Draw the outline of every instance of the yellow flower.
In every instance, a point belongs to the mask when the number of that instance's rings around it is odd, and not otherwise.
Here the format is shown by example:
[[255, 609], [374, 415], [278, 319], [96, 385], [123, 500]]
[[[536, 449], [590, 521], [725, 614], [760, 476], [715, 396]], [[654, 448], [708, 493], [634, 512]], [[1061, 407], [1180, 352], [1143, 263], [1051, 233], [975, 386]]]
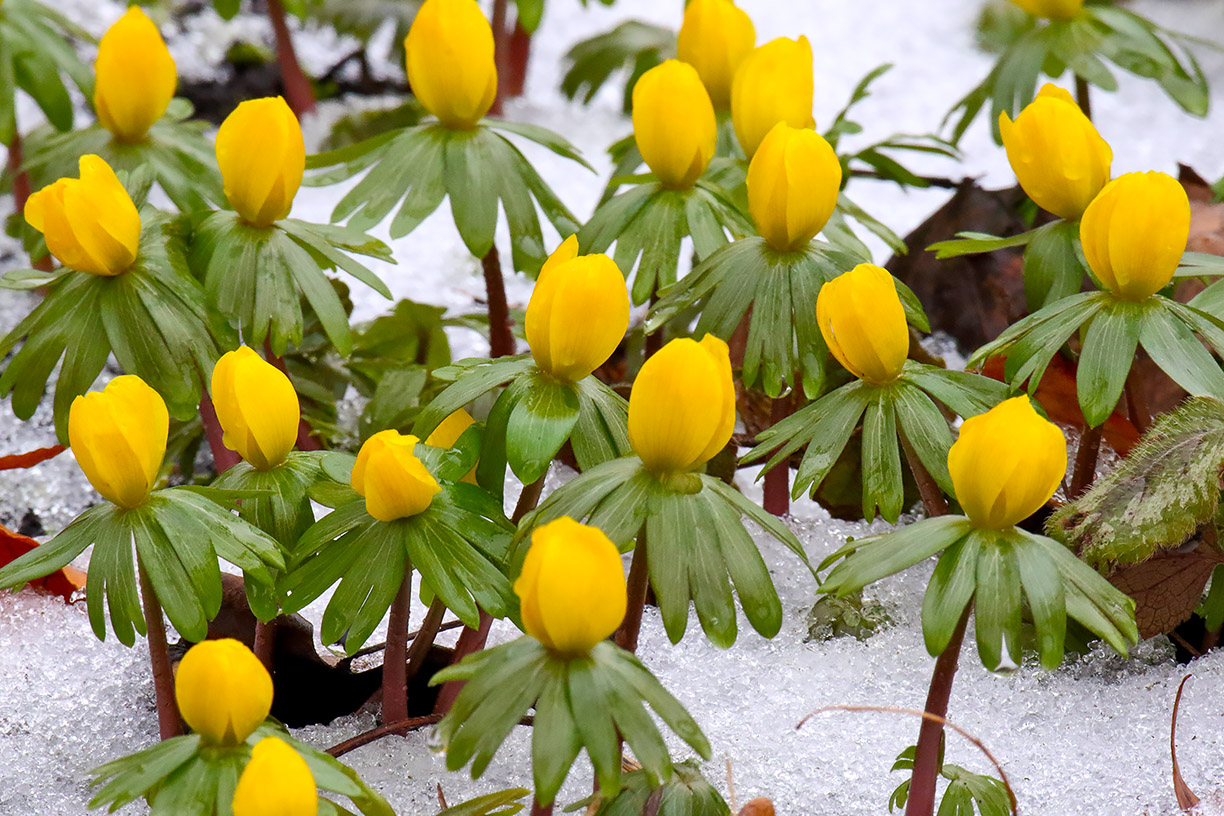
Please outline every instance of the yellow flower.
[[629, 322], [630, 306], [624, 277], [614, 262], [604, 254], [578, 256], [577, 238], [571, 235], [551, 256], [541, 270], [526, 311], [525, 333], [535, 361], [540, 368], [559, 380], [573, 383], [584, 379], [607, 360], [624, 337]]
[[735, 395], [727, 343], [707, 334], [700, 342], [687, 338], [672, 340], [643, 364], [633, 384], [629, 403], [628, 432], [631, 445], [648, 469], [658, 474], [689, 471], [703, 464], [724, 448], [729, 440], [735, 424]]
[[1069, 20], [1078, 15], [1083, 8], [1084, 0], [1012, 0], [1016, 5], [1035, 16], [1058, 20]]
[[623, 620], [627, 606], [626, 586], [621, 558], [616, 546], [596, 527], [581, 524], [568, 517], [562, 517], [533, 530], [531, 545], [513, 590], [520, 597], [522, 622], [527, 633], [549, 649], [565, 656], [580, 656], [613, 633]]
[[216, 153], [227, 199], [235, 211], [247, 222], [258, 227], [267, 227], [288, 215], [304, 174], [305, 150], [301, 128], [293, 112], [281, 97], [269, 97], [241, 102], [222, 124], [216, 136]]
[[717, 124], [713, 106], [696, 70], [692, 65], [676, 60], [668, 60], [642, 74], [634, 86], [632, 96], [632, 119], [635, 140], [643, 159], [664, 186], [670, 189], [684, 189], [692, 186], [706, 169], [714, 155], [717, 137]]
[[111, 380], [101, 392], [92, 392], [75, 398], [70, 408], [68, 426], [69, 442], [78, 464], [98, 493], [115, 504], [129, 509], [143, 504], [157, 480], [165, 452], [169, 426], [169, 415], [164, 402], [158, 393], [136, 375], [122, 375]]
[[870, 264], [861, 264], [824, 285], [818, 294], [816, 309], [818, 325], [826, 343], [835, 357], [850, 373], [871, 384], [884, 384], [894, 381], [900, 374], [909, 352], [909, 332], [904, 311], [892, 275], [883, 268]]
[[225, 445], [238, 453], [256, 469], [265, 470], [280, 465], [295, 445], [300, 418], [300, 408], [297, 395], [287, 376], [246, 345], [221, 357], [214, 369], [211, 382], [212, 397], [223, 432]]
[[836, 206], [842, 178], [842, 168], [834, 150], [822, 136], [809, 129], [792, 127], [780, 121], [769, 132], [750, 162], [747, 178], [749, 208], [761, 236], [776, 250], [786, 252], [802, 249], [827, 223]]
[[978, 528], [1002, 529], [1014, 526], [1041, 508], [1051, 497], [1065, 475], [1067, 464], [1066, 439], [1058, 427], [1040, 416], [1025, 395], [1003, 401], [987, 413], [964, 420], [958, 438], [949, 451], [948, 466], [956, 495], [965, 513]]
[[99, 123], [122, 142], [140, 142], [151, 126], [164, 114], [174, 93], [177, 80], [175, 64], [156, 26], [140, 8], [133, 6], [101, 37], [95, 65], [96, 81], [94, 95], [94, 104]]
[[66, 266], [77, 271], [104, 276], [114, 276], [127, 271], [136, 260], [141, 232], [140, 216], [130, 197], [108, 164], [97, 155], [84, 155], [79, 160], [79, 179], [63, 178], [31, 195], [26, 204], [24, 215], [29, 225], [43, 234], [49, 251]]
[[494, 41], [491, 27], [475, 0], [427, 0], [418, 10], [404, 44], [406, 53], [407, 73], [412, 92], [426, 109], [451, 130], [469, 130], [487, 113], [496, 96], [498, 79], [494, 55]]
[[238, 781], [232, 802], [233, 816], [316, 816], [318, 812], [318, 797], [315, 780], [305, 761], [292, 747], [276, 737], [265, 737], [254, 746], [250, 759]]
[[252, 651], [239, 641], [227, 638], [202, 642], [190, 648], [180, 662], [176, 677], [176, 698], [180, 712], [185, 722], [208, 742], [228, 746], [239, 745], [268, 718], [273, 696], [272, 680], [266, 669]]
[[[468, 428], [474, 424], [474, 418], [465, 410], [461, 408], [453, 412], [436, 427], [425, 440], [425, 444], [434, 447], [445, 449], [451, 448]], [[470, 471], [463, 477], [462, 481], [471, 484], [476, 484], [475, 474], [476, 468], [474, 464]]]
[[811, 45], [805, 36], [801, 36], [796, 40], [778, 38], [756, 48], [747, 55], [736, 72], [732, 84], [731, 102], [732, 120], [739, 142], [747, 157], [752, 158], [767, 133], [779, 122], [785, 122], [793, 127], [813, 128], [815, 123], [812, 113], [814, 83]]
[[418, 514], [427, 509], [441, 487], [413, 452], [419, 440], [416, 436], [400, 434], [394, 430], [384, 430], [367, 439], [360, 449], [351, 476], [352, 487], [365, 498], [367, 512], [378, 521], [388, 522]]
[[1187, 246], [1191, 216], [1187, 194], [1179, 182], [1163, 172], [1127, 173], [1106, 185], [1085, 211], [1080, 225], [1080, 235], [1084, 254], [1094, 274], [1118, 299], [1139, 301], [1157, 292], [1169, 283]]
[[1042, 208], [1065, 219], [1077, 219], [1109, 180], [1112, 150], [1066, 90], [1047, 83], [1033, 102], [1012, 121], [1005, 112], [1000, 114], [999, 128], [1009, 161], [1021, 186], [1029, 197]]
[[716, 108], [725, 109], [730, 106], [732, 80], [739, 65], [755, 45], [755, 30], [750, 18], [730, 0], [692, 0], [686, 8], [677, 43], [678, 58], [696, 69]]

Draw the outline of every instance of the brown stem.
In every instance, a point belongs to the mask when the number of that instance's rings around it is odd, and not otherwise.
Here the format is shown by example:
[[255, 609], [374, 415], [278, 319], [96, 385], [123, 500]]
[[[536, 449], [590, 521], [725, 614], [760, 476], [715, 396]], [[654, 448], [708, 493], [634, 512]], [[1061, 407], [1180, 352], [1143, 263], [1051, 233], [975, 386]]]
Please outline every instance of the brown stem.
[[1090, 93], [1090, 85], [1087, 79], [1078, 75], [1075, 76], [1075, 97], [1078, 105], [1086, 117], [1091, 121], [1092, 115]]
[[1151, 424], [1151, 415], [1142, 383], [1139, 379], [1136, 369], [1132, 368], [1127, 378], [1124, 391], [1128, 416], [1140, 435], [1145, 434]]
[[631, 652], [636, 652], [649, 580], [647, 555], [647, 539], [644, 527], [638, 534], [630, 569], [627, 585], [628, 594], [626, 612], [624, 619], [614, 635], [614, 642], [620, 647]]
[[[304, 417], [300, 417], [296, 444], [298, 449], [304, 451], [322, 450], [324, 445], [315, 437], [313, 428]], [[270, 339], [265, 339], [264, 348], [265, 359], [289, 378], [289, 372], [283, 359], [273, 353]]]
[[517, 20], [507, 40], [507, 51], [504, 98], [513, 98], [521, 96], [524, 92], [531, 47], [532, 36]]
[[442, 719], [442, 715], [437, 713], [387, 723], [365, 732], [327, 749], [327, 753], [334, 757], [339, 757], [343, 755], [389, 734], [405, 734], [413, 730], [437, 723]]
[[940, 718], [936, 720], [924, 716], [919, 734], [905, 816], [929, 816], [933, 813], [937, 779], [939, 775], [939, 750], [953, 683], [970, 612], [972, 607], [967, 605], [947, 646], [937, 659], [924, 709], [925, 713]]
[[930, 474], [917, 455], [912, 445], [903, 432], [899, 432], [899, 438], [909, 467], [919, 490], [923, 503], [928, 515], [932, 517], [947, 514], [948, 506], [941, 489]]
[[554, 803], [552, 802], [546, 805], [539, 804], [538, 799], [533, 799], [533, 802], [531, 810], [531, 816], [551, 816], [554, 808]]
[[[32, 191], [31, 183], [27, 172], [22, 168], [23, 160], [23, 144], [20, 134], [15, 132], [11, 142], [8, 146], [7, 169], [12, 178], [12, 183], [15, 207], [17, 215], [23, 215], [26, 203]], [[31, 266], [39, 271], [50, 272], [53, 268], [51, 258], [48, 254], [36, 260], [31, 259]]]
[[[486, 643], [493, 618], [482, 610], [477, 628], [465, 627], [458, 639], [454, 648], [451, 663], [456, 664], [468, 655], [483, 649]], [[511, 521], [516, 525], [538, 505], [547, 472], [534, 482], [524, 486], [511, 517]], [[440, 690], [434, 708], [435, 713], [445, 714], [449, 711], [463, 686], [464, 681], [451, 681], [444, 684]]]
[[282, 0], [267, 0], [268, 13], [273, 29], [276, 43], [277, 59], [279, 64], [287, 102], [299, 119], [304, 115], [313, 112], [316, 106], [314, 94], [309, 81], [302, 70], [298, 61], [286, 20], [286, 15]]
[[1077, 499], [1090, 487], [1095, 478], [1096, 468], [1103, 429], [1103, 423], [1094, 428], [1085, 428], [1081, 435], [1076, 457], [1071, 481], [1067, 491], [1067, 496], [1069, 500]]
[[504, 80], [507, 76], [508, 37], [510, 32], [507, 22], [507, 0], [494, 0], [490, 22], [494, 39], [495, 61], [499, 81], [496, 95], [489, 112], [499, 116], [503, 113], [503, 101], [505, 97], [505, 84]]
[[168, 651], [165, 626], [161, 607], [146, 570], [137, 558], [137, 562], [143, 609], [147, 630], [147, 636], [157, 707], [160, 736], [163, 741], [183, 734], [183, 725], [175, 700], [174, 676]]
[[239, 462], [241, 458], [238, 454], [225, 446], [223, 439], [223, 432], [218, 419], [215, 408], [205, 385], [201, 393], [201, 399], [199, 409], [205, 435], [212, 453], [216, 473], [221, 474]]
[[[763, 504], [765, 510], [776, 516], [783, 516], [789, 514], [790, 504], [790, 464], [788, 460], [780, 463], [765, 474]], [[771, 411], [771, 426], [775, 425], [791, 413], [791, 397], [781, 396], [772, 400]]]
[[515, 351], [515, 343], [511, 328], [508, 306], [498, 251], [494, 245], [481, 260], [486, 285], [490, 338], [490, 357], [498, 357], [512, 355]]
[[411, 646], [407, 653], [407, 665], [405, 681], [410, 682], [419, 673], [424, 661], [435, 641], [447, 608], [440, 598], [435, 597], [429, 608], [416, 637], [412, 639]]
[[385, 724], [407, 719], [407, 676], [406, 672], [409, 617], [412, 584], [411, 577], [411, 565], [406, 567], [401, 585], [390, 608], [386, 646], [384, 654], [382, 681], [382, 719]]
[[253, 647], [253, 652], [260, 660], [270, 675], [274, 672], [274, 656], [277, 633], [277, 621], [274, 619], [268, 622], [256, 621]]

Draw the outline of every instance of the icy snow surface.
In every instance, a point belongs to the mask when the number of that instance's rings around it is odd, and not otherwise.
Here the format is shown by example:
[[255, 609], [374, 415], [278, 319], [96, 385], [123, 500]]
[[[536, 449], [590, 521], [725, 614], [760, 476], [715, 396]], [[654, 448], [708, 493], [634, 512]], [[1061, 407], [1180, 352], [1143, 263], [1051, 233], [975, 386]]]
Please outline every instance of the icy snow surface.
[[[901, 775], [886, 772], [895, 755], [916, 738], [917, 722], [892, 714], [826, 714], [795, 731], [799, 719], [818, 706], [842, 703], [921, 708], [932, 662], [922, 646], [918, 611], [930, 564], [872, 588], [894, 623], [866, 642], [803, 643], [815, 584], [794, 557], [767, 536], [759, 539], [784, 603], [786, 619], [780, 636], [767, 642], [746, 628], [734, 648], [720, 653], [704, 641], [694, 621], [680, 646], [670, 647], [654, 610], [646, 612], [640, 654], [698, 719], [715, 749], [706, 775], [723, 789], [729, 761], [738, 801], [769, 795], [784, 814], [880, 814]], [[1027, 663], [1012, 676], [990, 675], [968, 646], [953, 695], [950, 718], [982, 739], [1001, 760], [1027, 814], [1106, 816], [1176, 813], [1170, 778], [1167, 725], [1176, 687], [1184, 673], [1163, 641], [1142, 644], [1128, 663], [1100, 650], [1046, 674]], [[0, 602], [0, 814], [82, 814], [89, 795], [83, 784], [86, 769], [149, 744], [157, 737], [146, 650], [93, 639], [83, 608], [24, 592]], [[856, 113], [867, 129], [862, 143], [898, 132], [932, 131], [946, 109], [988, 70], [989, 60], [972, 48], [971, 26], [978, 0], [871, 0], [862, 4], [838, 0], [740, 0], [756, 22], [758, 41], [804, 33], [812, 40], [816, 74], [816, 117], [827, 124], [862, 74], [883, 61], [897, 64]], [[574, 141], [600, 172], [596, 177], [530, 144], [523, 150], [580, 218], [589, 215], [609, 168], [603, 149], [630, 130], [618, 109], [619, 87], [606, 89], [589, 109], [569, 104], [557, 92], [562, 54], [575, 42], [630, 17], [677, 26], [682, 3], [621, 0], [613, 8], [552, 0], [534, 45], [527, 95], [509, 105], [508, 117], [552, 127]], [[1211, 180], [1224, 173], [1219, 137], [1224, 119], [1224, 57], [1199, 51], [1213, 88], [1213, 115], [1203, 122], [1183, 115], [1151, 84], [1120, 75], [1121, 93], [1094, 96], [1094, 114], [1115, 151], [1114, 173], [1155, 168], [1174, 173], [1180, 160]], [[520, 728], [479, 782], [445, 771], [424, 733], [378, 741], [344, 758], [405, 814], [435, 812], [438, 781], [452, 804], [480, 792], [528, 783], [528, 731]], [[377, 269], [398, 296], [468, 310], [483, 294], [483, 282], [443, 207], [413, 234], [393, 244], [399, 265]], [[1180, 758], [1187, 781], [1206, 801], [1202, 812], [1224, 813], [1224, 715], [1213, 692], [1224, 680], [1224, 657], [1218, 652], [1196, 662], [1181, 713]], [[26, 472], [0, 472], [0, 523], [15, 528], [30, 509], [51, 533], [96, 499], [68, 453]], [[244, 16], [228, 24], [206, 14], [170, 40], [183, 75], [206, 76], [231, 38], [267, 34], [263, 18]], [[903, 235], [943, 201], [947, 192], [900, 192], [890, 185], [856, 181], [853, 197]], [[937, 158], [913, 164], [936, 175], [979, 175], [989, 186], [1012, 183], [1004, 155], [979, 121], [964, 141], [966, 160], [959, 168]], [[1224, 12], [1211, 0], [1140, 0], [1135, 9], [1175, 28], [1220, 41]], [[809, 502], [799, 503], [790, 522], [814, 563], [868, 526], [835, 521]], [[16, 421], [7, 402], [0, 403], [0, 455], [55, 443], [48, 404], [28, 424]], [[324, 69], [348, 46], [329, 31], [306, 30], [297, 41], [308, 70]], [[116, 0], [57, 0], [56, 5], [96, 34], [121, 11]], [[322, 748], [372, 727], [372, 716], [360, 715], [299, 733]], [[325, 221], [342, 190], [302, 188], [293, 215]], [[35, 303], [32, 295], [0, 292], [0, 329], [12, 327]], [[948, 760], [984, 772], [989, 766], [967, 742], [951, 737]], [[590, 791], [590, 769], [580, 762], [560, 799], [571, 802]], [[389, 304], [356, 285], [357, 319], [372, 319]], [[482, 338], [457, 329], [452, 336], [456, 356], [486, 353]], [[525, 306], [531, 285], [513, 274], [506, 283], [512, 305]], [[21, 263], [12, 242], [0, 238], [0, 269]], [[322, 122], [307, 124], [308, 139], [316, 143], [325, 128]], [[23, 127], [36, 122], [35, 109], [21, 105]], [[498, 624], [494, 641], [514, 636], [512, 626]], [[747, 470], [742, 482], [754, 500], [760, 498]], [[328, 104], [321, 116], [334, 119], [341, 106]], [[306, 611], [317, 622], [326, 599]]]

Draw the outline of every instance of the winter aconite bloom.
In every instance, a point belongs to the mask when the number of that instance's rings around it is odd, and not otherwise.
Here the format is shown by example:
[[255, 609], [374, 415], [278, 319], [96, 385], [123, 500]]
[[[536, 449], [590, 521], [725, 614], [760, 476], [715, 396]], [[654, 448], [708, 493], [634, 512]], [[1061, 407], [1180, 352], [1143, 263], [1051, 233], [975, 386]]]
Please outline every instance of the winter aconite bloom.
[[109, 165], [97, 155], [84, 155], [79, 160], [79, 179], [63, 178], [31, 195], [26, 204], [24, 215], [29, 225], [43, 234], [49, 251], [66, 266], [77, 271], [104, 276], [120, 275], [131, 267], [137, 256], [141, 231], [140, 216], [129, 195]]
[[419, 440], [416, 436], [400, 434], [393, 430], [385, 430], [371, 437], [362, 445], [352, 471], [351, 482], [353, 488], [365, 498], [367, 512], [378, 521], [388, 522], [419, 514], [428, 508], [441, 487], [413, 452]]
[[281, 464], [295, 445], [300, 418], [300, 408], [297, 395], [287, 376], [249, 347], [243, 346], [220, 357], [214, 369], [211, 382], [212, 397], [223, 432], [225, 445], [238, 453], [256, 469], [265, 470]]
[[965, 420], [958, 438], [949, 451], [948, 466], [956, 495], [965, 513], [977, 527], [989, 529], [1003, 529], [1013, 526], [1033, 514], [1048, 501], [1065, 475], [1067, 463], [1066, 441], [1061, 430], [1036, 412], [1026, 395], [1004, 401], [986, 413]]
[[92, 392], [76, 397], [70, 407], [68, 425], [69, 442], [77, 462], [92, 485], [104, 497], [122, 508], [132, 508], [143, 504], [157, 480], [164, 456], [168, 437], [169, 417], [165, 403], [158, 393], [136, 375], [124, 375], [112, 379], [101, 392]]
[[776, 250], [786, 252], [802, 249], [827, 223], [836, 206], [842, 177], [842, 168], [834, 150], [822, 136], [809, 129], [796, 128], [780, 121], [770, 130], [752, 159], [747, 176], [749, 208], [761, 236]]
[[140, 142], [150, 128], [165, 112], [173, 96], [177, 81], [176, 66], [156, 26], [140, 8], [133, 6], [101, 37], [95, 65], [96, 80], [94, 95], [94, 104], [99, 123], [122, 142]]
[[690, 64], [676, 60], [668, 60], [643, 74], [634, 86], [632, 97], [632, 118], [635, 140], [644, 161], [665, 187], [673, 189], [689, 188], [703, 174], [714, 155], [717, 137], [716, 117], [710, 98], [695, 68]]
[[624, 277], [612, 259], [602, 254], [579, 256], [576, 237], [570, 236], [550, 257], [542, 268], [526, 311], [525, 333], [535, 361], [540, 368], [561, 381], [576, 382], [586, 377], [606, 361], [624, 337], [629, 322], [630, 306]]
[[1016, 5], [1035, 16], [1058, 20], [1069, 20], [1078, 15], [1084, 6], [1084, 0], [1012, 0]]
[[579, 523], [568, 517], [562, 517], [533, 530], [531, 545], [513, 589], [520, 599], [522, 622], [527, 633], [549, 649], [567, 657], [584, 654], [615, 631], [624, 617], [627, 605], [626, 586], [621, 557], [616, 547], [599, 528]]
[[631, 446], [647, 468], [657, 474], [689, 471], [705, 463], [727, 445], [735, 424], [735, 395], [727, 343], [707, 334], [700, 342], [687, 338], [674, 339], [644, 363], [632, 387], [629, 406], [628, 429]]
[[[448, 415], [428, 436], [425, 441], [426, 445], [443, 449], [448, 449], [455, 445], [464, 432], [476, 422], [466, 410], [460, 408]], [[463, 477], [462, 481], [472, 484], [476, 483], [475, 475], [476, 465]]]
[[1080, 234], [1083, 251], [1091, 269], [1101, 283], [1119, 299], [1137, 301], [1154, 294], [1169, 283], [1179, 264], [1188, 240], [1191, 212], [1187, 194], [1179, 182], [1166, 174], [1158, 172], [1128, 173], [1109, 183], [1086, 209], [1081, 222]]
[[904, 311], [897, 292], [893, 276], [883, 268], [870, 264], [861, 264], [823, 285], [818, 295], [816, 310], [818, 324], [823, 337], [831, 352], [846, 369], [860, 379], [872, 384], [884, 384], [894, 381], [900, 374], [909, 352], [909, 332]]
[[451, 130], [469, 130], [487, 113], [496, 96], [498, 79], [494, 56], [494, 39], [490, 25], [475, 0], [427, 0], [417, 11], [405, 43], [407, 74], [412, 91], [424, 107]]
[[739, 65], [755, 45], [755, 30], [750, 17], [730, 0], [692, 0], [686, 7], [677, 42], [677, 55], [680, 60], [693, 66], [696, 70], [709, 94], [715, 109], [726, 109], [730, 106], [732, 82]]
[[814, 83], [811, 45], [805, 36], [801, 36], [796, 40], [777, 38], [753, 50], [744, 59], [736, 73], [732, 85], [731, 105], [732, 119], [737, 138], [746, 156], [752, 157], [765, 137], [777, 123], [784, 122], [796, 128], [813, 128], [815, 124], [812, 114]]
[[216, 154], [224, 185], [224, 191], [231, 206], [246, 222], [257, 227], [267, 227], [288, 215], [303, 177], [305, 164], [305, 147], [299, 123], [293, 112], [280, 96], [244, 101], [222, 123], [216, 136]]
[[1005, 112], [1000, 115], [999, 128], [1009, 161], [1021, 186], [1029, 197], [1042, 208], [1065, 219], [1077, 219], [1109, 180], [1112, 157], [1111, 149], [1068, 92], [1048, 83], [1033, 101], [1012, 121]]
[[319, 804], [315, 781], [304, 759], [284, 741], [275, 737], [266, 737], [256, 744], [235, 788], [232, 809], [234, 816], [317, 816]]
[[239, 745], [267, 719], [271, 707], [273, 687], [270, 675], [252, 651], [239, 641], [229, 638], [204, 641], [190, 648], [180, 662], [176, 676], [176, 698], [179, 710], [185, 722], [208, 742], [229, 746]]

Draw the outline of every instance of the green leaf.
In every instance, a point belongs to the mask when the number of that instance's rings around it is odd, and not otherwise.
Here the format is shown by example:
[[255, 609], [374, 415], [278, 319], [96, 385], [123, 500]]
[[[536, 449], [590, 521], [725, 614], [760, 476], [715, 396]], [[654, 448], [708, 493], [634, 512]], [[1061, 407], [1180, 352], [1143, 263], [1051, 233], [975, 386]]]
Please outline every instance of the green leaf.
[[1025, 232], [1015, 236], [1001, 238], [993, 235], [968, 231], [957, 233], [957, 240], [949, 240], [929, 245], [926, 250], [936, 252], [936, 260], [942, 260], [972, 254], [988, 253], [1003, 249], [1024, 246], [1035, 240], [1041, 229]]
[[982, 544], [979, 537], [970, 535], [953, 544], [940, 556], [926, 589], [922, 607], [922, 627], [925, 644], [929, 654], [937, 657], [947, 647], [965, 609], [973, 597], [976, 586], [977, 563]]
[[1012, 545], [1007, 536], [978, 531], [974, 534], [979, 540], [976, 579], [975, 608], [975, 630], [977, 646], [983, 665], [991, 671], [997, 671], [1002, 663], [1004, 645], [1011, 663], [1018, 665], [1020, 661], [1021, 631], [1021, 594], [1020, 575]]
[[947, 455], [952, 443], [952, 437], [944, 415], [929, 397], [918, 388], [902, 381], [890, 387], [899, 431], [913, 448], [923, 466], [943, 491], [949, 495], [953, 494], [952, 482], [947, 468]]
[[1152, 309], [1144, 315], [1139, 338], [1139, 342], [1155, 364], [1179, 385], [1193, 396], [1209, 396], [1224, 400], [1224, 375], [1217, 361], [1183, 320], [1170, 310]]
[[539, 374], [534, 377], [523, 398], [518, 401], [510, 413], [506, 428], [506, 452], [510, 468], [524, 484], [530, 484], [543, 476], [550, 463], [570, 435], [579, 417], [580, 403], [574, 387]]
[[863, 423], [862, 467], [863, 477], [863, 506], [864, 518], [870, 520], [874, 518], [877, 506], [881, 515], [891, 523], [896, 523], [903, 508], [904, 493], [893, 396], [890, 390], [881, 389], [876, 399], [866, 406]]
[[1078, 402], [1090, 428], [1101, 425], [1117, 405], [1133, 362], [1141, 327], [1145, 321], [1142, 308], [1122, 301], [1113, 301], [1099, 310], [1087, 328], [1076, 375]]
[[1031, 313], [1047, 305], [1079, 291], [1087, 271], [1079, 245], [1079, 221], [1059, 221], [1036, 231], [1024, 254], [1024, 281], [1026, 302]]
[[1042, 666], [1049, 671], [1057, 667], [1063, 659], [1066, 623], [1066, 603], [1060, 576], [1056, 567], [1039, 548], [1035, 547], [1025, 538], [1014, 541], [1014, 551], [1022, 585], [1027, 599], [1037, 636], [1038, 650]]
[[854, 542], [854, 548], [832, 571], [821, 584], [821, 591], [843, 596], [861, 590], [864, 586], [901, 571], [939, 552], [965, 536], [974, 528], [964, 516], [949, 515], [925, 519], [901, 528], [895, 532]]
[[644, 71], [675, 54], [676, 33], [670, 29], [630, 20], [609, 31], [579, 42], [566, 53], [565, 60], [568, 66], [561, 85], [562, 92], [571, 100], [581, 94], [583, 103], [588, 105], [598, 91], [614, 72], [621, 70], [632, 73], [625, 91], [625, 112], [629, 111], [629, 99], [634, 79]]

